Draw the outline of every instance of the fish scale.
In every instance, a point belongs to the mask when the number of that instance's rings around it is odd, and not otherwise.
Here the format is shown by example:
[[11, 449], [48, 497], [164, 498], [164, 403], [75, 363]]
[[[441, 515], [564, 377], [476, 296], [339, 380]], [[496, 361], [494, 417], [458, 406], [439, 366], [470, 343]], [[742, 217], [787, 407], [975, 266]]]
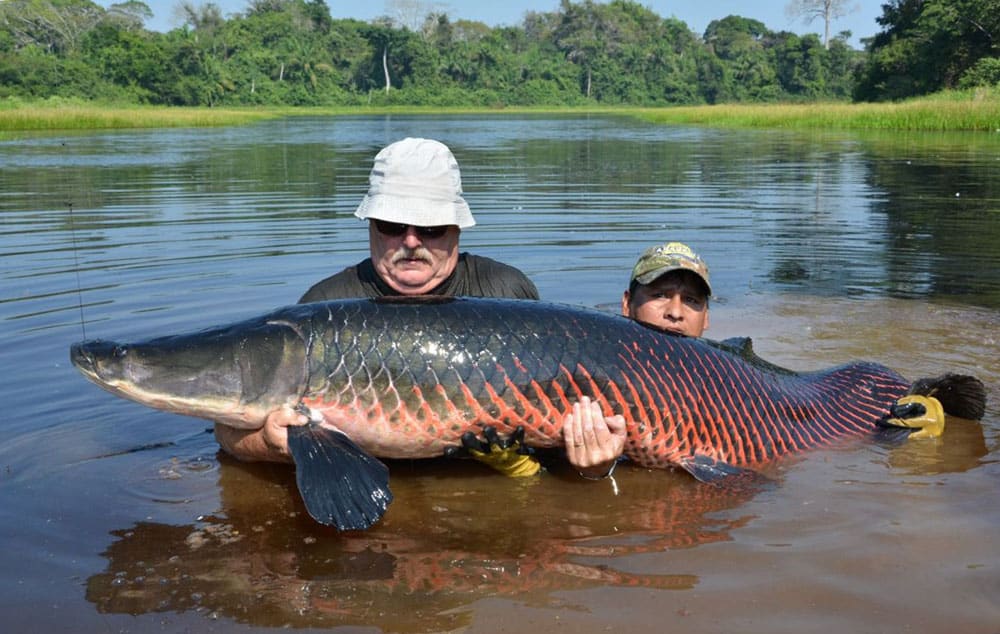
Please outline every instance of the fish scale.
[[493, 425], [503, 434], [523, 425], [528, 444], [547, 448], [561, 444], [561, 425], [575, 402], [585, 395], [599, 403], [606, 415], [623, 414], [628, 428], [627, 456], [645, 466], [662, 467], [698, 452], [738, 466], [752, 466], [842, 437], [871, 433], [892, 402], [907, 392], [908, 382], [889, 368], [871, 363], [850, 364], [824, 371], [799, 374], [753, 362], [703, 340], [674, 336], [613, 315], [541, 303], [506, 300], [450, 300], [430, 303], [392, 302], [333, 303], [308, 327], [312, 333], [331, 332], [310, 358], [312, 376], [320, 378], [305, 401], [336, 419], [363, 417], [373, 427], [406, 436], [406, 448], [386, 457], [424, 457], [417, 449], [439, 453], [444, 446], [458, 443], [462, 433]]
[[723, 343], [674, 335], [608, 313], [537, 301], [459, 298], [394, 299], [345, 300], [290, 306], [256, 318], [201, 331], [127, 344], [103, 341], [80, 342], [71, 348], [72, 362], [87, 378], [115, 394], [163, 410], [203, 418], [238, 429], [258, 430], [272, 414], [289, 405], [305, 405], [322, 414], [308, 424], [288, 427], [288, 447], [296, 465], [296, 479], [308, 512], [318, 521], [345, 529], [368, 528], [382, 516], [392, 499], [386, 467], [377, 458], [430, 458], [461, 445], [464, 433], [484, 434], [488, 425], [505, 435], [523, 426], [525, 443], [537, 447], [561, 446], [564, 418], [585, 395], [598, 404], [606, 416], [621, 415], [626, 423], [625, 455], [640, 466], [662, 468], [680, 466], [700, 480], [718, 480], [794, 452], [876, 432], [906, 392], [938, 397], [946, 413], [980, 419], [985, 409], [985, 387], [976, 377], [948, 374], [910, 384], [894, 371], [872, 362], [852, 363], [820, 371], [796, 373], [755, 357], [747, 340]]

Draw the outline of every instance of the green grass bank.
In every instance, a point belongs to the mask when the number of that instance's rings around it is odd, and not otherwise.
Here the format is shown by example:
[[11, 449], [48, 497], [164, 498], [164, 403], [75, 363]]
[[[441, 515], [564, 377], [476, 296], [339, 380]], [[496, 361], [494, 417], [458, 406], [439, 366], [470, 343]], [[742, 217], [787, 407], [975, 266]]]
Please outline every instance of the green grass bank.
[[686, 124], [723, 127], [905, 131], [969, 131], [1000, 132], [1000, 88], [966, 91], [948, 91], [930, 96], [899, 102], [883, 103], [735, 104], [711, 106], [651, 109], [637, 111], [636, 115], [647, 121], [664, 124]]
[[963, 91], [948, 91], [925, 97], [894, 103], [731, 104], [710, 106], [648, 108], [618, 107], [568, 108], [518, 108], [488, 109], [417, 107], [368, 108], [364, 107], [321, 108], [258, 107], [254, 108], [183, 108], [140, 106], [110, 106], [73, 102], [0, 102], [0, 133], [37, 131], [230, 126], [286, 116], [319, 115], [329, 116], [385, 113], [432, 114], [520, 113], [549, 114], [600, 113], [633, 116], [658, 124], [756, 128], [929, 131], [969, 131], [1000, 132], [1000, 87]]

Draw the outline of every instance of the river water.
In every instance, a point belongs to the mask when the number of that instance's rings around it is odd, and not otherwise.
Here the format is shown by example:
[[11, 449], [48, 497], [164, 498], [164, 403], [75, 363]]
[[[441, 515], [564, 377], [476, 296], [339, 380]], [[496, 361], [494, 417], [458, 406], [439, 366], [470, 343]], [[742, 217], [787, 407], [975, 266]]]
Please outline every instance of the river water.
[[[870, 134], [733, 131], [652, 126], [624, 118], [495, 116], [294, 118], [229, 129], [53, 134], [0, 141], [0, 311], [4, 417], [0, 459], [0, 619], [6, 631], [263, 631], [282, 626], [356, 632], [664, 631], [693, 632], [1000, 632], [1000, 135]], [[752, 336], [759, 355], [796, 370], [812, 370], [860, 358], [884, 362], [912, 379], [950, 371], [976, 374], [987, 384], [989, 407], [982, 423], [951, 419], [942, 438], [891, 447], [865, 442], [811, 452], [775, 465], [771, 486], [751, 490], [702, 486], [685, 474], [621, 467], [612, 483], [584, 481], [557, 464], [539, 478], [513, 481], [461, 461], [392, 463], [393, 505], [370, 531], [341, 534], [318, 525], [303, 512], [290, 466], [241, 464], [221, 454], [205, 422], [161, 413], [113, 397], [83, 380], [67, 361], [69, 344], [85, 337], [128, 339], [179, 332], [242, 319], [294, 301], [313, 282], [366, 256], [366, 226], [352, 216], [377, 149], [404, 136], [435, 137], [451, 146], [462, 166], [465, 188], [479, 225], [462, 233], [462, 248], [516, 265], [534, 279], [544, 299], [614, 311], [634, 260], [644, 247], [673, 238], [690, 243], [708, 260], [715, 291], [708, 337]]]

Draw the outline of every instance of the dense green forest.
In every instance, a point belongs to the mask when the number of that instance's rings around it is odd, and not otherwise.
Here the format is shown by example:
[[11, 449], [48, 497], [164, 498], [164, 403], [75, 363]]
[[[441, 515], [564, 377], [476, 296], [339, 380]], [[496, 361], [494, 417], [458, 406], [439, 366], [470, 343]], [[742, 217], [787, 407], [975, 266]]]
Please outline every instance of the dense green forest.
[[429, 13], [420, 28], [412, 29], [386, 18], [370, 22], [332, 18], [325, 0], [250, 0], [245, 12], [224, 19], [218, 5], [178, 2], [185, 24], [164, 34], [144, 28], [152, 13], [143, 2], [131, 0], [104, 8], [88, 0], [0, 0], [0, 98], [39, 99], [62, 97], [121, 103], [190, 106], [301, 105], [325, 106], [375, 104], [474, 106], [663, 105], [832, 100], [896, 100], [949, 88], [996, 84], [1000, 79], [1000, 0], [892, 0], [882, 5], [881, 31], [859, 51], [848, 46], [848, 32], [823, 40], [818, 36], [772, 31], [759, 21], [732, 15], [711, 22], [703, 34], [693, 33], [682, 20], [661, 17], [634, 0], [563, 2], [554, 12], [528, 12], [519, 26], [493, 28], [479, 22], [452, 19], [446, 13]]

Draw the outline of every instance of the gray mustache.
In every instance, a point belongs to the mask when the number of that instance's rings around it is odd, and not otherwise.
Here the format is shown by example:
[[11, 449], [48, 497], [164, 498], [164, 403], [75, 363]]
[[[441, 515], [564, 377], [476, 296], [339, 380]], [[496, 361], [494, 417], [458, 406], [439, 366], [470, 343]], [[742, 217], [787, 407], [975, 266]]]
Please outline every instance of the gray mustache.
[[431, 259], [431, 254], [425, 247], [418, 247], [412, 250], [406, 247], [403, 247], [393, 255], [391, 261], [394, 264], [403, 259], [420, 259], [429, 262]]

